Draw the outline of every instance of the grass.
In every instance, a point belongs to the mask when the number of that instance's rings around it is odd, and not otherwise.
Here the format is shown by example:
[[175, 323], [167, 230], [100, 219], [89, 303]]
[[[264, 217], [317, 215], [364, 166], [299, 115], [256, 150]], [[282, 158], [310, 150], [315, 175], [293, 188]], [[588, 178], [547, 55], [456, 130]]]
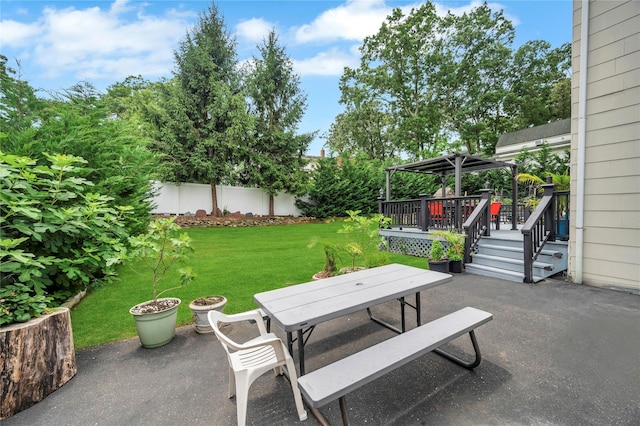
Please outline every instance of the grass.
[[[192, 245], [195, 250], [189, 263], [198, 277], [191, 283], [163, 295], [182, 299], [178, 314], [178, 325], [193, 323], [188, 303], [198, 297], [210, 295], [224, 295], [229, 301], [223, 310], [227, 313], [240, 312], [256, 308], [253, 295], [260, 292], [309, 281], [313, 275], [324, 267], [324, 256], [322, 243], [308, 248], [310, 242], [315, 239], [328, 242], [345, 242], [346, 235], [336, 233], [342, 226], [342, 222], [237, 228], [195, 228], [186, 230], [192, 238]], [[152, 285], [150, 276], [136, 269], [137, 263], [120, 266], [118, 282], [96, 289], [71, 311], [75, 347], [79, 349], [136, 336], [135, 322], [128, 311], [133, 305], [152, 299]], [[424, 258], [390, 254], [389, 263], [399, 263], [426, 268], [427, 264]], [[162, 289], [172, 287], [177, 279], [177, 273], [170, 271], [161, 285]], [[345, 255], [340, 259], [339, 266], [348, 266], [351, 260]]]

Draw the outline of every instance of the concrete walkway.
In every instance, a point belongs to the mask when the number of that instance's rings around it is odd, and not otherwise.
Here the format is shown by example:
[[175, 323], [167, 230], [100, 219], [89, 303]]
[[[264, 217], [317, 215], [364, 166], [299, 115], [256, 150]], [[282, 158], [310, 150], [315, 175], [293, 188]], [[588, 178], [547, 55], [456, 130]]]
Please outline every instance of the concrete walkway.
[[[494, 314], [494, 320], [476, 330], [484, 361], [474, 372], [470, 372], [434, 354], [427, 355], [347, 396], [351, 425], [639, 425], [640, 418], [640, 296], [550, 280], [532, 286], [472, 275], [455, 275], [454, 282], [423, 293], [423, 322], [471, 305]], [[227, 399], [227, 362], [223, 350], [212, 335], [197, 335], [191, 327], [183, 327], [169, 345], [151, 350], [141, 348], [136, 338], [79, 351], [77, 355], [78, 373], [70, 382], [34, 406], [3, 421], [1, 426], [74, 425], [233, 425], [236, 421], [235, 399]], [[363, 312], [323, 324], [315, 330], [306, 348], [307, 369], [311, 371], [336, 359], [390, 337], [394, 334], [372, 322]], [[298, 422], [288, 381], [266, 373], [251, 387], [247, 422], [256, 425], [318, 424], [312, 415], [304, 422]], [[375, 314], [393, 321], [398, 317], [397, 302], [374, 308]], [[338, 405], [336, 401], [320, 409], [332, 424], [341, 424]], [[465, 336], [448, 347], [453, 351], [471, 351]], [[239, 339], [250, 331], [249, 323], [232, 328], [229, 333]]]

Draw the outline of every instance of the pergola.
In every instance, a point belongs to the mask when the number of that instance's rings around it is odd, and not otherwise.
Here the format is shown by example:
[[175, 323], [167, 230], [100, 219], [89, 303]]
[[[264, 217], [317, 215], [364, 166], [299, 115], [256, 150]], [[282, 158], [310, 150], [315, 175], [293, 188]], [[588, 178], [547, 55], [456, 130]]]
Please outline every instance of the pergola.
[[456, 153], [440, 157], [409, 163], [392, 166], [385, 168], [386, 174], [386, 195], [385, 200], [390, 202], [391, 182], [391, 178], [392, 174], [398, 171], [428, 174], [434, 174], [440, 176], [444, 195], [446, 184], [446, 177], [451, 174], [455, 174], [455, 197], [461, 196], [461, 179], [462, 173], [472, 172], [502, 168], [509, 168], [512, 173], [512, 211], [515, 212], [517, 207], [517, 165], [504, 162], [473, 156], [466, 153]]

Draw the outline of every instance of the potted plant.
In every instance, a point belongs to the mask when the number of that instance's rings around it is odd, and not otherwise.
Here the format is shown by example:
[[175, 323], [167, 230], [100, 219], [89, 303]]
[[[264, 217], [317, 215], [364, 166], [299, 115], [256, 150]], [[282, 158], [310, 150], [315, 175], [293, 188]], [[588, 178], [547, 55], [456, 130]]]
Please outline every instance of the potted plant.
[[430, 249], [428, 262], [430, 270], [448, 273], [449, 271], [449, 262], [445, 255], [444, 246], [440, 240], [432, 240]]
[[177, 263], [184, 261], [192, 250], [189, 236], [185, 233], [179, 234], [180, 226], [175, 223], [175, 217], [153, 220], [149, 225], [147, 232], [135, 237], [130, 237], [129, 241], [134, 250], [133, 256], [140, 259], [140, 264], [147, 268], [153, 287], [153, 299], [136, 305], [129, 310], [135, 320], [139, 338], [143, 347], [152, 348], [164, 345], [171, 341], [175, 335], [178, 307], [182, 301], [177, 298], [159, 298], [166, 292], [184, 286], [194, 278], [190, 268], [178, 269], [181, 284], [158, 292], [158, 284], [165, 276], [168, 270]]
[[448, 230], [444, 231], [437, 231], [433, 233], [433, 235], [443, 237], [447, 243], [446, 253], [445, 254], [449, 262], [449, 272], [460, 273], [462, 272], [465, 246], [465, 239], [466, 235], [453, 230]]
[[222, 296], [207, 296], [203, 297], [200, 297], [192, 301], [189, 305], [189, 307], [192, 311], [195, 324], [196, 332], [203, 334], [214, 332], [208, 320], [208, 311], [215, 310], [222, 311], [223, 307], [226, 305], [227, 301], [226, 297]]
[[[325, 254], [325, 265], [323, 270], [313, 275], [312, 280], [317, 280], [330, 277], [336, 274], [337, 270], [337, 264], [336, 262], [339, 257], [339, 248], [336, 244], [330, 243], [323, 243], [323, 250]], [[312, 242], [309, 246], [310, 247], [314, 246], [316, 242]]]
[[[342, 245], [342, 249], [351, 259], [351, 266], [341, 269], [338, 273], [348, 273], [374, 266], [379, 266], [388, 262], [387, 256], [378, 256], [374, 253], [379, 253], [381, 249], [388, 249], [388, 244], [387, 240], [379, 235], [379, 228], [388, 226], [391, 219], [381, 214], [375, 214], [369, 217], [359, 215], [361, 210], [347, 210], [348, 217], [345, 219], [345, 223], [338, 233], [346, 235], [349, 240]], [[365, 266], [356, 266], [359, 257], [362, 257]]]

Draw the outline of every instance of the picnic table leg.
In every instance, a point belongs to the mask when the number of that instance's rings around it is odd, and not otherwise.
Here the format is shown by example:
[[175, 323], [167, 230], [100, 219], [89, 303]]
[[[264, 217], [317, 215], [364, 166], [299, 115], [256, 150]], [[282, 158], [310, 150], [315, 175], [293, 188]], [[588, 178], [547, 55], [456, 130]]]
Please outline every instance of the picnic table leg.
[[474, 361], [470, 362], [467, 362], [458, 357], [443, 351], [441, 349], [437, 348], [432, 351], [458, 364], [467, 369], [472, 369], [478, 366], [481, 362], [481, 355], [478, 343], [473, 329], [469, 333], [476, 356]]
[[339, 403], [343, 424], [344, 426], [348, 426], [349, 424], [348, 414], [347, 412], [345, 398], [344, 396], [343, 396], [339, 398]]
[[305, 373], [304, 358], [304, 341], [303, 334], [304, 334], [302, 329], [297, 330], [298, 350], [299, 363], [300, 371], [300, 376], [304, 375]]
[[402, 297], [398, 300], [400, 301], [401, 309], [401, 329], [403, 333], [406, 331], [405, 312], [405, 301], [404, 297]]

